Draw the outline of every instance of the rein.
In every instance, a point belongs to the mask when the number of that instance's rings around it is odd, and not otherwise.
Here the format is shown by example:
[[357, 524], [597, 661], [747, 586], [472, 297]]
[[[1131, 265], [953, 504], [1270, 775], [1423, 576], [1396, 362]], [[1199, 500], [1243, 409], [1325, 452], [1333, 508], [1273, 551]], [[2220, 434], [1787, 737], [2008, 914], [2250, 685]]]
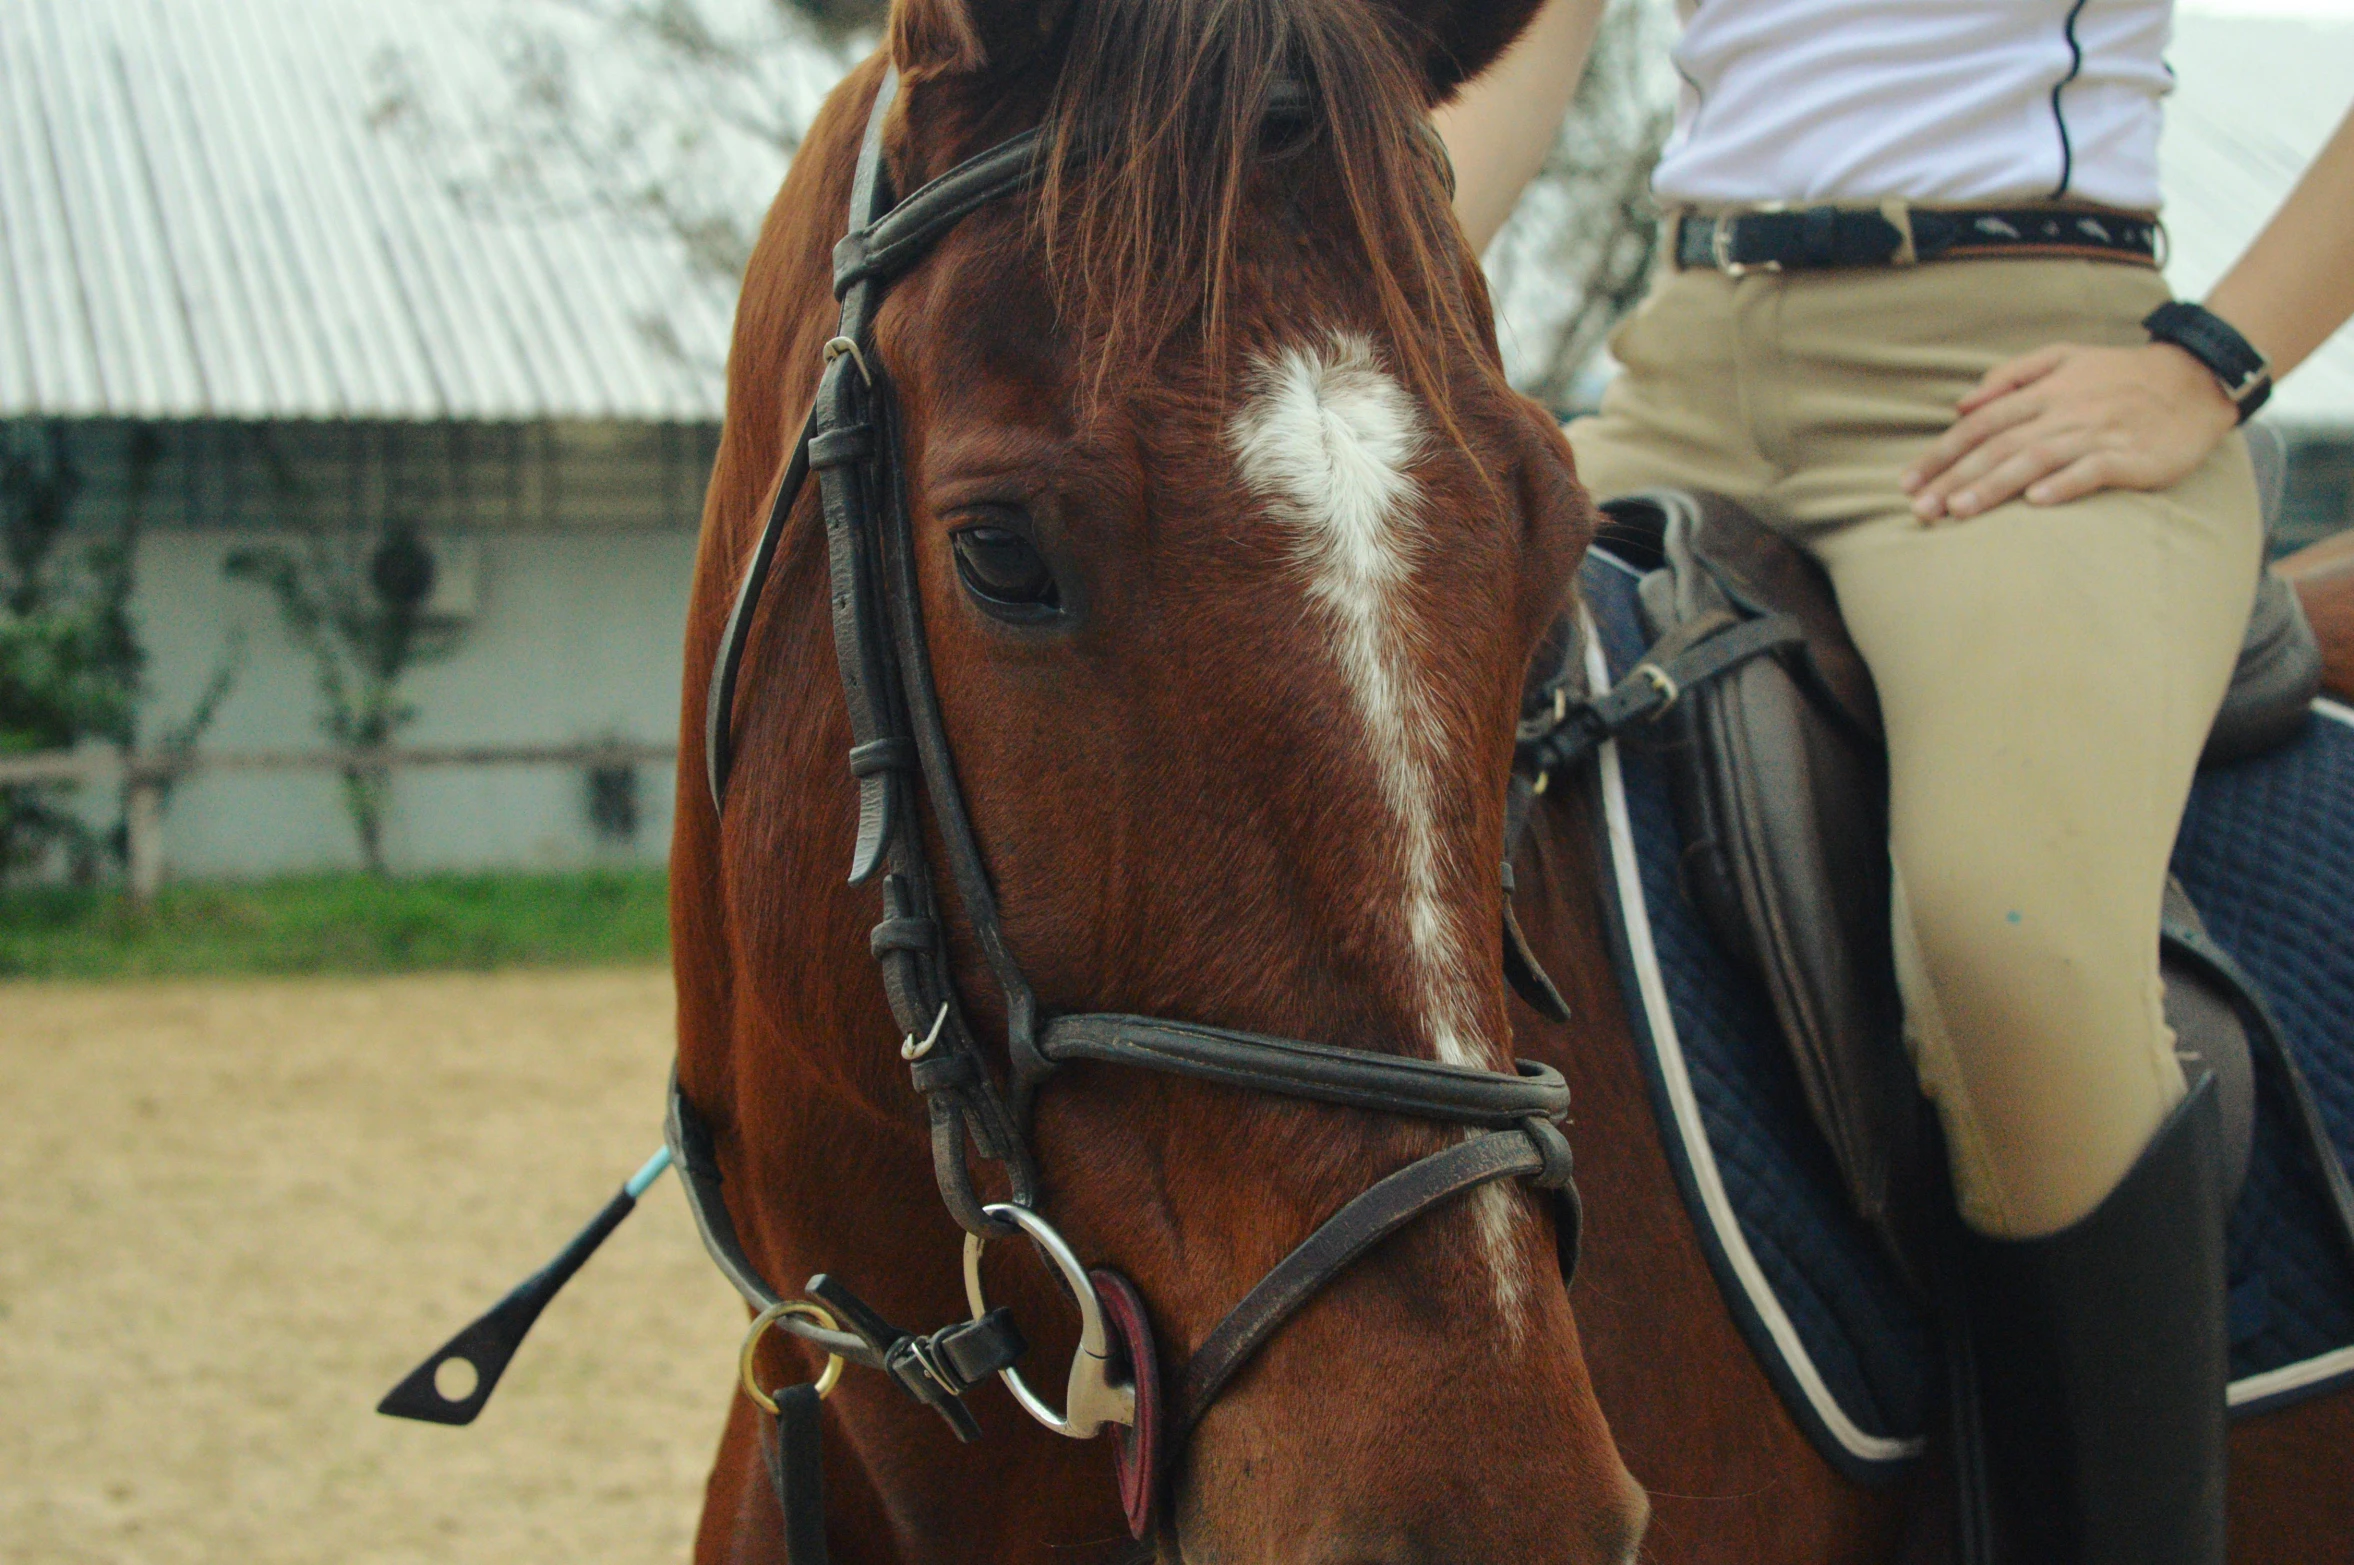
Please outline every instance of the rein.
[[[1574, 1267], [1578, 1216], [1570, 1148], [1558, 1127], [1570, 1106], [1567, 1086], [1552, 1068], [1522, 1061], [1508, 1074], [1184, 1022], [1101, 1013], [1044, 1019], [1008, 945], [940, 717], [920, 610], [896, 408], [871, 332], [883, 294], [968, 213], [1027, 188], [1041, 173], [1036, 130], [983, 151], [894, 204], [883, 165], [883, 129], [897, 77], [887, 71], [870, 111], [853, 181], [847, 233], [833, 251], [840, 315], [810, 416], [785, 473], [725, 628], [709, 688], [705, 743], [714, 808], [722, 810], [732, 759], [729, 719], [752, 621], [789, 512], [813, 471], [822, 496], [837, 655], [854, 738], [848, 761], [860, 795], [852, 885], [881, 876], [883, 913], [870, 938], [916, 1089], [927, 1104], [937, 1185], [967, 1237], [966, 1270], [975, 1319], [897, 1350], [900, 1364], [951, 1358], [943, 1338], [991, 1351], [968, 1356], [966, 1369], [993, 1362], [1022, 1405], [1056, 1431], [1085, 1438], [1107, 1423], [1127, 1426], [1129, 1445], [1163, 1443], [1137, 1390], [1154, 1357], [1138, 1310], [1123, 1336], [1129, 1381], [1116, 1380], [1102, 1325], [1107, 1270], [1085, 1271], [1038, 1208], [1039, 1179], [1025, 1138], [1036, 1094], [1063, 1062], [1089, 1060], [1175, 1074], [1224, 1086], [1462, 1126], [1468, 1138], [1389, 1175], [1350, 1201], [1254, 1286], [1201, 1342], [1166, 1418], [1167, 1446], [1180, 1444], [1226, 1385], [1286, 1320], [1372, 1245], [1438, 1206], [1491, 1181], [1518, 1177], [1558, 1194], [1564, 1278]], [[1084, 1334], [1061, 1415], [1033, 1395], [1011, 1363], [1020, 1338], [981, 1306], [977, 1260], [987, 1241], [1021, 1231], [1046, 1253], [1080, 1307]], [[910, 793], [921, 778], [957, 895], [1006, 1005], [1009, 1080], [1001, 1087], [969, 1029], [953, 981], [932, 872]], [[707, 1247], [741, 1293], [764, 1314], [784, 1304], [744, 1259], [695, 1112], [673, 1085], [671, 1137]], [[869, 1341], [799, 1317], [779, 1316], [779, 1327], [856, 1363], [892, 1362]], [[913, 1390], [965, 1433], [971, 1416], [956, 1404], [971, 1379], [954, 1367]], [[966, 1139], [981, 1159], [1002, 1167], [1012, 1199], [988, 1205], [975, 1188]], [[1131, 1527], [1143, 1537], [1157, 1473], [1140, 1473], [1130, 1501]], [[1311, 110], [1307, 91], [1289, 83], [1275, 94], [1270, 113], [1300, 118]], [[822, 1304], [845, 1301], [841, 1286], [820, 1277], [809, 1290]]]

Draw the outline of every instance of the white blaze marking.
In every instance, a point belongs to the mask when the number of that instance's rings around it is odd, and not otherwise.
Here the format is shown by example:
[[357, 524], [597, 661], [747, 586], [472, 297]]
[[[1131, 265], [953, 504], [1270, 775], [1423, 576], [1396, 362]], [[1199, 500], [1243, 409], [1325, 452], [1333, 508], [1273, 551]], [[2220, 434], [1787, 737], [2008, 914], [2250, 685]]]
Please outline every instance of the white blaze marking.
[[[1320, 346], [1290, 348], [1257, 363], [1250, 402], [1232, 420], [1228, 435], [1244, 482], [1292, 532], [1311, 598], [1324, 610], [1332, 631], [1334, 655], [1361, 718], [1380, 793], [1398, 827], [1396, 846], [1404, 927], [1426, 1030], [1437, 1059], [1450, 1064], [1497, 1069], [1498, 1052], [1480, 1032], [1464, 981], [1469, 947], [1440, 894], [1438, 779], [1447, 737], [1411, 648], [1413, 613], [1407, 590], [1422, 538], [1418, 488], [1410, 472], [1428, 440], [1415, 401], [1380, 365], [1366, 338], [1335, 332]], [[1520, 1271], [1504, 1191], [1493, 1183], [1481, 1190], [1477, 1208], [1483, 1240], [1497, 1271], [1499, 1301], [1513, 1319]]]

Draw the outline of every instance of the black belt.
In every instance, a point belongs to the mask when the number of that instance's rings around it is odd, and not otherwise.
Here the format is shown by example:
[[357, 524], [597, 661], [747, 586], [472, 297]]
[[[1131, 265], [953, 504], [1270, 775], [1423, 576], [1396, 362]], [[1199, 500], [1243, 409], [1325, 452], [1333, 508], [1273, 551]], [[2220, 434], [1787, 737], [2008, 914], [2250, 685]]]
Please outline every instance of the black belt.
[[1678, 270], [1714, 269], [1736, 277], [1748, 272], [1873, 266], [1942, 259], [2042, 256], [2083, 258], [2156, 266], [2159, 226], [2153, 218], [2115, 211], [2048, 207], [1944, 209], [1913, 208], [1906, 214], [1913, 244], [1909, 258], [1905, 254], [1906, 230], [1879, 211], [1823, 205], [1793, 210], [1749, 210], [1716, 217], [1686, 212], [1677, 219], [1674, 252]]

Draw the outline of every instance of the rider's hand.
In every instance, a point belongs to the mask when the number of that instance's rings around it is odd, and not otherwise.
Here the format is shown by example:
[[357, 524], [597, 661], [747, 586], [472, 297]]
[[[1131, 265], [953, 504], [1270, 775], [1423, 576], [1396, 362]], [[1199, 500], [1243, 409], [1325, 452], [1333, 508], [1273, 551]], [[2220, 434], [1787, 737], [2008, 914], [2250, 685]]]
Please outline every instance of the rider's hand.
[[2129, 349], [2052, 345], [1994, 367], [1958, 405], [1956, 422], [1900, 480], [1922, 520], [1967, 519], [2022, 494], [2034, 505], [2057, 504], [2112, 487], [2147, 490], [2168, 487], [2191, 473], [2238, 422], [2238, 411], [2205, 365], [2171, 344], [2153, 343]]

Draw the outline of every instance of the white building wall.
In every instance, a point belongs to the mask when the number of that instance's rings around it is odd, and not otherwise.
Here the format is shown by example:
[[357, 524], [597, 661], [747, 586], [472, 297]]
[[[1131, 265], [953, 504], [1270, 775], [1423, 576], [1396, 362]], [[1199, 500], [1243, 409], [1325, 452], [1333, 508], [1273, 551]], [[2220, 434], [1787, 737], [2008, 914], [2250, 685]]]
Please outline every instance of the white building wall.
[[[419, 714], [397, 743], [422, 746], [582, 742], [609, 739], [672, 745], [678, 732], [683, 629], [696, 537], [681, 530], [501, 532], [472, 535], [481, 570], [475, 611], [451, 657], [415, 667], [402, 687]], [[190, 712], [212, 671], [242, 635], [243, 665], [202, 746], [222, 751], [326, 748], [315, 665], [289, 638], [266, 591], [223, 575], [222, 563], [234, 549], [272, 541], [301, 552], [302, 537], [227, 530], [157, 530], [142, 540], [135, 608], [150, 661], [142, 730], [149, 741]], [[639, 830], [626, 844], [603, 839], [589, 821], [587, 776], [578, 766], [411, 767], [394, 772], [385, 853], [394, 873], [441, 869], [574, 867], [600, 863], [659, 863], [666, 857], [674, 786], [668, 764], [638, 768]], [[175, 877], [246, 877], [358, 866], [360, 851], [332, 771], [256, 773], [200, 772], [175, 789], [165, 819], [166, 872]]]

